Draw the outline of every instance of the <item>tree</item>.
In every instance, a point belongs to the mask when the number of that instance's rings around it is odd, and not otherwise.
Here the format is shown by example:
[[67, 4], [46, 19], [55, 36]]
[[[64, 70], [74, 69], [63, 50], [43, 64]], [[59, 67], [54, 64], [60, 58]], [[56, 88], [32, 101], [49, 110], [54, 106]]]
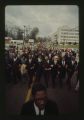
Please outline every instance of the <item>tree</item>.
[[5, 30], [5, 37], [8, 37], [8, 32], [9, 31]]
[[34, 39], [36, 43], [36, 37], [39, 32], [39, 29], [36, 27], [31, 30], [33, 31], [31, 31], [29, 36], [31, 36], [28, 38], [33, 39]]
[[23, 38], [23, 34], [22, 30], [18, 27], [17, 28], [17, 38], [18, 40], [22, 40]]

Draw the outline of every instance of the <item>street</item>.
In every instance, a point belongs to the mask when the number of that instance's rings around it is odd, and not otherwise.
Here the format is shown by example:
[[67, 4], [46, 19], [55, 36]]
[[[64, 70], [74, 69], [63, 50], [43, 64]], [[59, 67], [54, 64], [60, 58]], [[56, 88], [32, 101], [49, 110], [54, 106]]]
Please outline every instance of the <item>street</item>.
[[[57, 80], [57, 84], [56, 88], [52, 88], [51, 78], [50, 77], [49, 83], [49, 87], [47, 88], [47, 92], [48, 98], [56, 102], [57, 103], [60, 115], [75, 115], [79, 114], [79, 92], [75, 92], [73, 88], [69, 90], [68, 89], [66, 83], [66, 77], [63, 81], [63, 88], [60, 88], [58, 81]], [[6, 85], [6, 110], [7, 114], [12, 115], [20, 115], [21, 110], [22, 106], [25, 102], [27, 99], [27, 101], [31, 99], [32, 98], [31, 94], [32, 86], [30, 90], [28, 90], [28, 82], [27, 80], [25, 84], [24, 84], [20, 82], [16, 83], [18, 84], [13, 84], [12, 82]], [[45, 85], [44, 82], [44, 81], [43, 77], [42, 77], [40, 82]], [[33, 87], [33, 84], [32, 85]]]

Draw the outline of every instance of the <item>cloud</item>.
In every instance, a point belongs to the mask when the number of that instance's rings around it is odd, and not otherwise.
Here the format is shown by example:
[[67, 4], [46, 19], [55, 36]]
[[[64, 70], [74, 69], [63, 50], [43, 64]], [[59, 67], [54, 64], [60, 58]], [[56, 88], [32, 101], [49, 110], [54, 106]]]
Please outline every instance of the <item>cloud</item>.
[[57, 28], [64, 25], [67, 25], [71, 27], [75, 27], [79, 25], [78, 22], [79, 24], [79, 13], [78, 9], [79, 10], [77, 6], [75, 5], [27, 5], [21, 6], [16, 5], [14, 6], [6, 6], [5, 12], [6, 20], [5, 18], [6, 23], [9, 21], [14, 23], [15, 24], [21, 26], [22, 28], [24, 24], [26, 26], [30, 25], [33, 29], [33, 27], [38, 27], [40, 32], [39, 34], [43, 36], [43, 35], [45, 36], [46, 34], [46, 36], [51, 34], [52, 33], [56, 32]]

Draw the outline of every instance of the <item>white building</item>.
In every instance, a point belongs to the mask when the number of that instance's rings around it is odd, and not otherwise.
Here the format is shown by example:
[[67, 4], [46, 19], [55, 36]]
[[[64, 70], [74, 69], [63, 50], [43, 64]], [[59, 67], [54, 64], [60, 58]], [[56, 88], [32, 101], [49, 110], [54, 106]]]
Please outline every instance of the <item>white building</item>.
[[22, 45], [23, 44], [23, 40], [12, 40], [11, 39], [10, 44], [15, 46], [19, 45]]
[[11, 37], [5, 37], [5, 46], [9, 46], [12, 39]]
[[28, 44], [28, 45], [30, 48], [30, 49], [34, 50], [34, 39], [29, 39]]
[[52, 42], [56, 42], [57, 40], [57, 32], [55, 33], [53, 33], [51, 37]]
[[74, 28], [71, 28], [67, 26], [62, 26], [64, 27], [60, 27], [56, 30], [58, 31], [52, 35], [52, 42], [55, 41], [56, 41], [60, 44], [61, 43], [69, 44], [70, 43], [79, 43], [79, 31], [78, 27]]
[[19, 48], [17, 49], [22, 49], [23, 44], [23, 40], [11, 40], [10, 42], [10, 46], [14, 46]]

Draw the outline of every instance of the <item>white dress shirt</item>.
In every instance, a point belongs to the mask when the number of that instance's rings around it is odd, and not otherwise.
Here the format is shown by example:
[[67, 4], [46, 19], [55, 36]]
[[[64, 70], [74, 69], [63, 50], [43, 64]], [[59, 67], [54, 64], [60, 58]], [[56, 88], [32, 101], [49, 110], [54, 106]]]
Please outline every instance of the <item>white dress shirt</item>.
[[43, 61], [39, 58], [38, 57], [38, 62], [39, 62]]
[[14, 58], [14, 62], [18, 59], [16, 58], [18, 57]]
[[57, 61], [55, 59], [54, 62], [55, 66], [57, 63]]
[[49, 65], [49, 60], [47, 62]]
[[29, 63], [31, 63], [32, 59], [29, 59]]
[[[34, 106], [36, 114], [37, 115], [39, 115], [39, 109], [35, 103], [34, 102]], [[42, 111], [41, 109], [41, 115], [44, 115], [44, 110], [45, 112], [44, 108]]]
[[64, 66], [65, 65], [65, 61], [62, 61], [62, 65]]
[[74, 65], [74, 61], [72, 59], [72, 65]]

